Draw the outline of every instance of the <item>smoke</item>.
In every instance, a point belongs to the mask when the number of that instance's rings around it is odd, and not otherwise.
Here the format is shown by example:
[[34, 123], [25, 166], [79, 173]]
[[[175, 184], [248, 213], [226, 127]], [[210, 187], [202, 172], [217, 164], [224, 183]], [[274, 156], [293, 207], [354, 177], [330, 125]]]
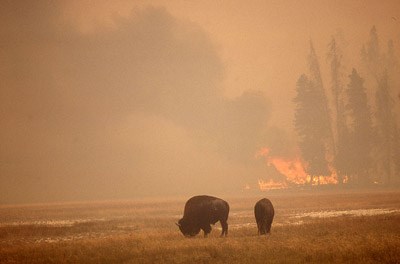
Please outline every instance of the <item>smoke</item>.
[[271, 108], [268, 99], [259, 91], [246, 91], [239, 98], [225, 99], [220, 84], [224, 77], [224, 69], [217, 50], [206, 33], [196, 24], [173, 17], [166, 9], [151, 7], [133, 11], [129, 17], [114, 17], [113, 27], [99, 27], [89, 32], [81, 32], [61, 16], [63, 7], [51, 1], [2, 1], [0, 10], [1, 63], [0, 130], [0, 202], [29, 202], [63, 200], [128, 198], [151, 195], [169, 195], [201, 193], [223, 193], [237, 190], [250, 178], [256, 179], [262, 171], [262, 162], [254, 159], [255, 152], [265, 145], [280, 141], [267, 142], [269, 133], [275, 140], [280, 133], [277, 129], [268, 129]]

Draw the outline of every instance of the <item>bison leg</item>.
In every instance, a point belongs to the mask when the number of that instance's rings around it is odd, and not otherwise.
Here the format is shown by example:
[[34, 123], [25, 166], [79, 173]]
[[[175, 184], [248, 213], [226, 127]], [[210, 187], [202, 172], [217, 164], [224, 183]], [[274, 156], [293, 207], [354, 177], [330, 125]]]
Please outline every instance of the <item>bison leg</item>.
[[207, 237], [208, 235], [211, 231], [211, 226], [209, 225], [205, 225], [200, 229], [202, 229], [204, 233], [204, 237]]
[[273, 221], [271, 217], [270, 220], [269, 218], [266, 224], [267, 228], [266, 226], [266, 231], [269, 235], [271, 233], [271, 229], [272, 221]]
[[271, 233], [271, 224], [267, 224], [266, 233], [269, 234]]
[[257, 222], [258, 235], [262, 234], [261, 233], [262, 224], [259, 222]]
[[265, 222], [266, 221], [261, 221], [257, 223], [258, 227], [258, 233], [259, 235], [263, 235], [267, 233], [267, 226]]
[[220, 221], [222, 229], [221, 237], [225, 236], [226, 237], [228, 233], [228, 223], [225, 221], [220, 220], [222, 221]]

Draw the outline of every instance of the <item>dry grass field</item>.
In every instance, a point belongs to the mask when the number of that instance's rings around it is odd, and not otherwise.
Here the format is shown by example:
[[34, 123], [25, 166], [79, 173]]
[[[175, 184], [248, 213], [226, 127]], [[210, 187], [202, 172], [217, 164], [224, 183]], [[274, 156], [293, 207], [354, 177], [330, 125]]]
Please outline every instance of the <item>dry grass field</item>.
[[[174, 223], [182, 216], [184, 203], [189, 197], [172, 199], [75, 203], [45, 204], [10, 206], [6, 205], [0, 206], [0, 263], [253, 263], [400, 263], [400, 191], [352, 192], [336, 193], [263, 193], [239, 197], [221, 197], [230, 203], [231, 211], [229, 217], [229, 233], [227, 238], [218, 238], [221, 231], [219, 223], [214, 226], [210, 236], [204, 239], [201, 233], [194, 238], [186, 238], [181, 235]], [[258, 236], [253, 214], [254, 202], [263, 197], [267, 197], [274, 203], [276, 214], [270, 237]]]

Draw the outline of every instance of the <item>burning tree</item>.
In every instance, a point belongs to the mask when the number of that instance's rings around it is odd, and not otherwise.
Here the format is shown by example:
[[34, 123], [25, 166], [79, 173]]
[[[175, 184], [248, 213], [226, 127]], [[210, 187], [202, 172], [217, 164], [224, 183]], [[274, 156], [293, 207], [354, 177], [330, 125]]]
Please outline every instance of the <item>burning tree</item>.
[[[265, 157], [268, 165], [272, 167], [280, 174], [284, 176], [284, 180], [270, 177], [275, 173], [268, 172], [269, 180], [259, 179], [260, 189], [272, 189], [289, 188], [294, 185], [315, 184], [332, 184], [345, 183], [368, 184], [374, 182], [400, 182], [400, 131], [397, 124], [396, 107], [393, 102], [391, 89], [400, 87], [399, 72], [400, 68], [394, 50], [393, 42], [389, 41], [387, 54], [381, 53], [376, 28], [370, 30], [370, 40], [362, 49], [362, 60], [365, 67], [366, 84], [357, 71], [353, 68], [346, 87], [342, 72], [342, 54], [334, 37], [329, 44], [328, 58], [330, 65], [331, 82], [330, 93], [333, 112], [329, 112], [328, 99], [324, 89], [317, 55], [311, 42], [308, 59], [309, 73], [300, 76], [296, 85], [296, 95], [293, 101], [296, 105], [294, 123], [294, 127], [299, 139], [295, 157], [283, 157], [268, 148], [262, 148], [257, 155]], [[367, 87], [376, 88], [375, 105], [369, 103], [373, 98], [368, 98]], [[379, 172], [378, 176], [373, 176], [373, 172]]]
[[299, 145], [303, 160], [307, 165], [305, 169], [307, 174], [311, 176], [311, 182], [313, 182], [313, 176], [330, 175], [327, 159], [329, 146], [332, 142], [332, 132], [330, 126], [330, 120], [326, 95], [324, 90], [318, 60], [313, 46], [311, 42], [309, 60], [310, 78], [303, 74], [298, 80], [296, 90], [297, 94], [293, 101], [296, 103], [296, 108], [294, 124], [299, 137]]

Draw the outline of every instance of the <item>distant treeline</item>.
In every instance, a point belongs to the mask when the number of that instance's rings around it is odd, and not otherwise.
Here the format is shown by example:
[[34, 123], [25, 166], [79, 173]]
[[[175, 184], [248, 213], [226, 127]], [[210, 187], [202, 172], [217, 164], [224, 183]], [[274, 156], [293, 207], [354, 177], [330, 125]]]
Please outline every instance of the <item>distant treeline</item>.
[[311, 41], [310, 51], [308, 58], [309, 73], [300, 76], [297, 82], [296, 95], [293, 100], [296, 106], [295, 111], [294, 125], [299, 139], [298, 143], [302, 157], [306, 165], [306, 172], [312, 177], [331, 174], [336, 171], [339, 183], [368, 184], [387, 184], [400, 183], [400, 139], [397, 114], [399, 105], [400, 77], [399, 65], [392, 40], [388, 41], [387, 46], [383, 49], [380, 45], [377, 31], [374, 25], [370, 31], [369, 38], [361, 49], [361, 63], [359, 69], [354, 68], [348, 73], [344, 73], [343, 53], [339, 47], [337, 40], [333, 37], [328, 46], [328, 60], [330, 71], [329, 89], [324, 87], [317, 55]]

